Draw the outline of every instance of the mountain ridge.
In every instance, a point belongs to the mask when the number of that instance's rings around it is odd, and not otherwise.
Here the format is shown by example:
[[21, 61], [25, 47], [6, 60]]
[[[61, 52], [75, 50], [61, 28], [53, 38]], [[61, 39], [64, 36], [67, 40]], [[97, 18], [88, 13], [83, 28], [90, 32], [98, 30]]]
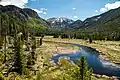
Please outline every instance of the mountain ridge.
[[49, 23], [47, 21], [40, 17], [38, 16], [40, 15], [36, 14], [38, 13], [33, 10], [29, 8], [23, 8], [23, 9], [18, 7], [14, 5], [10, 5], [4, 6], [0, 5], [0, 12], [4, 12], [2, 13], [6, 12], [9, 13], [14, 14], [21, 19], [26, 20], [28, 20], [30, 17], [38, 19], [40, 24], [44, 25], [45, 26], [49, 26]]
[[69, 25], [74, 22], [72, 19], [70, 19], [63, 17], [55, 17], [47, 19], [48, 22], [51, 23], [51, 27], [54, 28], [64, 28], [68, 26]]
[[[6, 12], [9, 13], [14, 14], [19, 18], [25, 20], [26, 20], [30, 17], [32, 17], [38, 19], [40, 24], [41, 24], [48, 27], [49, 28], [53, 28], [51, 29], [58, 28], [72, 28], [83, 29], [85, 31], [104, 31], [104, 30], [106, 31], [107, 29], [111, 31], [114, 30], [115, 30], [116, 32], [115, 27], [119, 30], [120, 18], [120, 7], [115, 9], [113, 9], [99, 15], [94, 16], [89, 18], [86, 18], [84, 21], [78, 20], [75, 21], [71, 19], [63, 17], [59, 17], [55, 18], [57, 17], [50, 18], [46, 20], [40, 17], [39, 16], [34, 10], [28, 8], [24, 8], [22, 9], [13, 5], [4, 6], [0, 5], [0, 12], [4, 12], [2, 13]], [[114, 28], [115, 29], [113, 29], [112, 25], [113, 26], [116, 25]]]

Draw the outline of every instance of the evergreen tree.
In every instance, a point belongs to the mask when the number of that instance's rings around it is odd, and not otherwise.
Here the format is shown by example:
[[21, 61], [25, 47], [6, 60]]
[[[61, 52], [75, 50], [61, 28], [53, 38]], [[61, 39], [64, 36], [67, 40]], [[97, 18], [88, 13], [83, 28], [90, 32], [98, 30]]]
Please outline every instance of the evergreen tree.
[[36, 40], [35, 36], [32, 35], [32, 50], [31, 54], [32, 58], [32, 64], [35, 64], [36, 56], [35, 52], [36, 50]]
[[92, 70], [88, 68], [88, 65], [86, 60], [84, 56], [81, 56], [79, 60], [76, 61], [77, 66], [78, 64], [79, 70], [76, 74], [76, 80], [91, 80]]
[[29, 53], [27, 56], [27, 68], [30, 68], [33, 63], [32, 60], [32, 53]]
[[21, 34], [20, 32], [17, 36], [15, 33], [15, 51], [14, 62], [13, 67], [16, 69], [12, 70], [18, 73], [21, 74], [25, 72], [25, 57], [24, 56], [22, 46], [23, 48], [23, 42], [21, 40]]
[[0, 22], [1, 20], [1, 27], [0, 25], [1, 29], [0, 27], [1, 33], [1, 38], [4, 38], [4, 59], [3, 63], [7, 62], [6, 61], [6, 56], [7, 58], [6, 54], [7, 54], [6, 50], [7, 52], [6, 47], [7, 42], [6, 39], [8, 28], [8, 24], [9, 20], [8, 22], [9, 19], [7, 14], [5, 13], [3, 14], [1, 14], [0, 18], [1, 18]]
[[42, 40], [44, 36], [43, 34], [40, 39], [40, 47], [42, 44]]
[[89, 39], [89, 43], [92, 43], [92, 39], [90, 37]]

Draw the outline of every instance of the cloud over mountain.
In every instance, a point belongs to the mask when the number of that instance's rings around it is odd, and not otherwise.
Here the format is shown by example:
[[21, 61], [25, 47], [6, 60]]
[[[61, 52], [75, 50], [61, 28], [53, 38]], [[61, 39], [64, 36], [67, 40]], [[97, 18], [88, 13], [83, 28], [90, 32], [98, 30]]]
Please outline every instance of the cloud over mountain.
[[[27, 3], [29, 2], [29, 0], [1, 0], [0, 3], [0, 5], [6, 6], [7, 5], [13, 5], [17, 6], [21, 8], [25, 8]], [[39, 14], [47, 14], [46, 10], [47, 12], [47, 9], [45, 8], [41, 8], [40, 10], [38, 9], [32, 9], [35, 11]], [[30, 1], [35, 1], [36, 0], [32, 0]]]
[[102, 13], [107, 11], [113, 9], [120, 7], [120, 1], [117, 1], [113, 3], [109, 3], [105, 5], [105, 7], [100, 9], [101, 14]]
[[0, 4], [4, 6], [9, 5], [13, 5], [17, 6], [21, 8], [24, 8], [25, 6], [28, 2], [28, 0], [1, 0], [0, 3]]

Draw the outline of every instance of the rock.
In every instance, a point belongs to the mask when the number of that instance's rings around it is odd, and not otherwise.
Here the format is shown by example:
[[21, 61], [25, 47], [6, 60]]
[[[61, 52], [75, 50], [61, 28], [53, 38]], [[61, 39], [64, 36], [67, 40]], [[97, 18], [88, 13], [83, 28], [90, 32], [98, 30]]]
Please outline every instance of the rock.
[[111, 79], [114, 80], [120, 80], [116, 78], [118, 77], [115, 76], [112, 76]]
[[91, 74], [94, 76], [98, 78], [100, 78], [102, 76], [98, 74]]
[[108, 76], [104, 75], [102, 75], [102, 77], [106, 78], [110, 78]]

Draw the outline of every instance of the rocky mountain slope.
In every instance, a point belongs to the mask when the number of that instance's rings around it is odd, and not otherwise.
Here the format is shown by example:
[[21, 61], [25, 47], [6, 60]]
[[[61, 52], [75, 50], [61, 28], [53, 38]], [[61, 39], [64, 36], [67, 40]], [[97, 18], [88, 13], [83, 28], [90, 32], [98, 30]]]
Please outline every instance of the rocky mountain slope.
[[62, 17], [58, 17], [60, 18], [51, 18], [46, 20], [50, 23], [51, 23], [51, 27], [54, 28], [64, 28], [68, 26], [69, 25], [74, 22], [73, 20], [66, 18]]
[[68, 27], [73, 28], [82, 28], [84, 26], [83, 21], [79, 20], [77, 20], [75, 21], [69, 25], [68, 26]]

